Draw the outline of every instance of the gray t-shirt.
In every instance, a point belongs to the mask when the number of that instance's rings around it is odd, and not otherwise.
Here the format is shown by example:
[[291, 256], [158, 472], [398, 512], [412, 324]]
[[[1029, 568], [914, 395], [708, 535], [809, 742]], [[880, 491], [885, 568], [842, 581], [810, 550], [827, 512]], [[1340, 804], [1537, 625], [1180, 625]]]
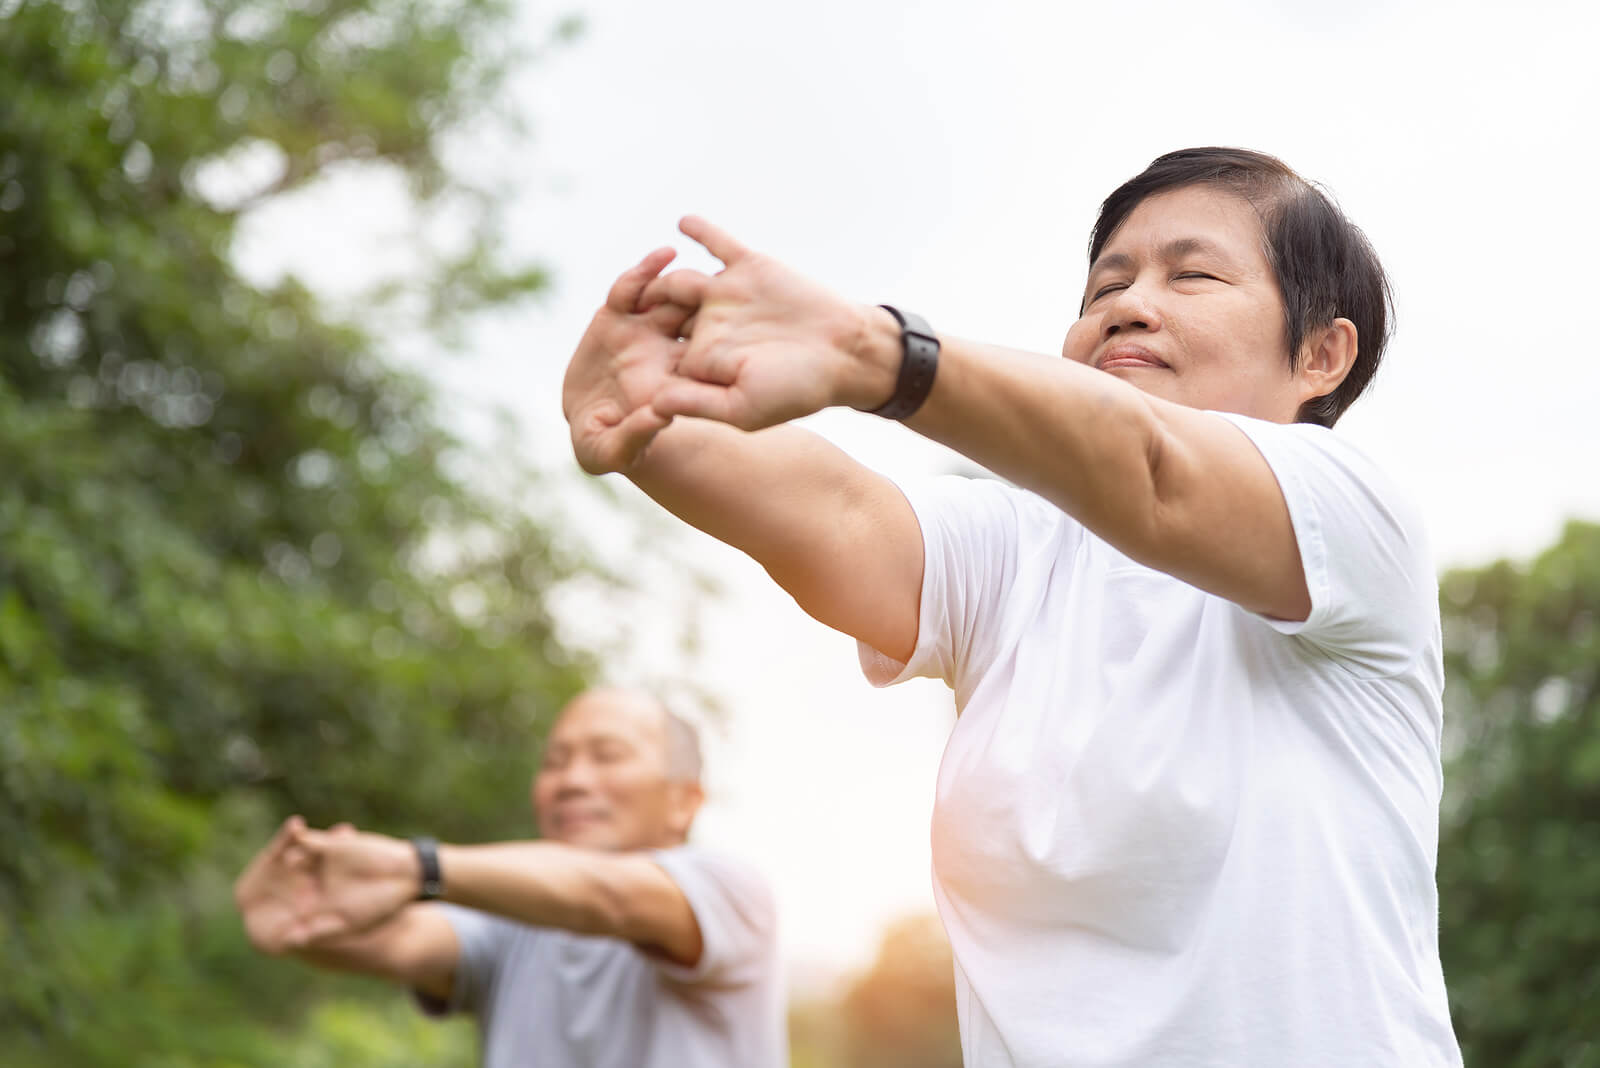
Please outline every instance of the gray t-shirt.
[[704, 949], [695, 967], [687, 968], [650, 956], [628, 941], [531, 926], [467, 908], [443, 906], [460, 942], [460, 954], [449, 1004], [420, 999], [426, 1012], [468, 1011], [477, 1015], [485, 1068], [693, 1068], [699, 1066], [778, 1068], [788, 1065], [782, 983], [779, 975], [774, 902], [766, 882], [745, 864], [689, 845], [651, 853], [684, 893], [700, 926]]

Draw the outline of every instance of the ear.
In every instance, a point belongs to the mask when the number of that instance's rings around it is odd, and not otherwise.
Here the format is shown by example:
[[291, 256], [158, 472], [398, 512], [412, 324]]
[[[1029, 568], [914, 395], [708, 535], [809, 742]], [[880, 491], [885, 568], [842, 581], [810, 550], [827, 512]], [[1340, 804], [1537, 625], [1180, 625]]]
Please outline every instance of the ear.
[[695, 782], [674, 782], [669, 785], [669, 805], [667, 815], [668, 828], [678, 840], [686, 841], [692, 824], [705, 798], [702, 786]]
[[1300, 386], [1300, 406], [1334, 392], [1353, 368], [1359, 349], [1358, 331], [1352, 321], [1343, 317], [1334, 319], [1329, 325], [1312, 332], [1303, 345], [1296, 373]]

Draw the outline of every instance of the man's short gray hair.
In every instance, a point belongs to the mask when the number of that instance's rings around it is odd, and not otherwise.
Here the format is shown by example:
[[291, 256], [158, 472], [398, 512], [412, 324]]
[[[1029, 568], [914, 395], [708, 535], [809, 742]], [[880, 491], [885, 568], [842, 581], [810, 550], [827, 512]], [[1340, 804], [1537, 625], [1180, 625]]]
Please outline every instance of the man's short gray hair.
[[702, 756], [698, 731], [692, 724], [672, 711], [663, 704], [668, 778], [672, 781], [699, 783], [702, 775]]

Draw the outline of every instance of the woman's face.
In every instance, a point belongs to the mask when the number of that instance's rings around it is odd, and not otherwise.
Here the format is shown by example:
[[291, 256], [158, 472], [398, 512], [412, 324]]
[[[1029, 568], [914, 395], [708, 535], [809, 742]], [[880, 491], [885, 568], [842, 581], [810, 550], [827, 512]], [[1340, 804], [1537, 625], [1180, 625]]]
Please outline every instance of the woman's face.
[[1307, 384], [1288, 366], [1282, 297], [1264, 247], [1263, 227], [1254, 208], [1245, 199], [1203, 184], [1161, 193], [1143, 200], [1108, 241], [1088, 274], [1082, 316], [1068, 331], [1062, 355], [1117, 376], [1155, 396], [1186, 406], [1239, 413], [1278, 422], [1293, 422], [1308, 393]]

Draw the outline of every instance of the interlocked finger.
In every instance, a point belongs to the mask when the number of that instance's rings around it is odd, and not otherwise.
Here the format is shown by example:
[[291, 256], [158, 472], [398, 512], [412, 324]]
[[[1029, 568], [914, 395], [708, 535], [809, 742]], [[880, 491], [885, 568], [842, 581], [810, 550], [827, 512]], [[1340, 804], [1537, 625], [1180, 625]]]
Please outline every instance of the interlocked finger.
[[725, 264], [730, 266], [751, 255], [751, 251], [731, 235], [700, 217], [692, 215], [682, 218], [679, 227], [681, 232], [698, 242]]
[[663, 302], [691, 309], [697, 309], [703, 304], [712, 279], [700, 271], [685, 268], [651, 279], [643, 288], [638, 305], [641, 310], [649, 310]]
[[618, 277], [607, 296], [606, 305], [609, 310], [624, 315], [633, 313], [646, 286], [677, 255], [673, 249], [663, 247], [652, 251], [638, 264]]

